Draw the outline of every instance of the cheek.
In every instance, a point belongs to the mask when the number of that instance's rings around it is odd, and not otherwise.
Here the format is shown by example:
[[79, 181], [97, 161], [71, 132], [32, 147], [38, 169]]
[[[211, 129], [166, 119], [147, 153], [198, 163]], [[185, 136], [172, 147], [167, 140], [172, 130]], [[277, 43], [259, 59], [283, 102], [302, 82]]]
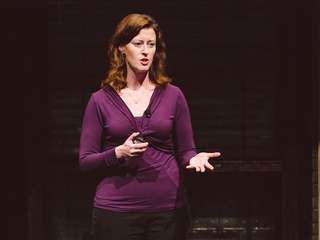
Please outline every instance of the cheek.
[[130, 53], [131, 54], [127, 54], [126, 57], [126, 62], [131, 65], [138, 61], [138, 56], [137, 58], [134, 54]]
[[151, 55], [150, 60], [153, 62], [156, 55], [156, 53], [154, 51]]
[[156, 49], [155, 49], [150, 53], [153, 55], [153, 59], [155, 57], [156, 53]]

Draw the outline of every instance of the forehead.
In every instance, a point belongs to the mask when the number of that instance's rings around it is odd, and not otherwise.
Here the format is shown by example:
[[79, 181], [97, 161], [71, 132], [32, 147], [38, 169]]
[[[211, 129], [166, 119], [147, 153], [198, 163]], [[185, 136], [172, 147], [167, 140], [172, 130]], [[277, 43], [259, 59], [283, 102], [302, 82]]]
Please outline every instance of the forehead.
[[141, 29], [138, 35], [137, 35], [132, 39], [143, 39], [154, 40], [154, 41], [156, 40], [156, 36], [155, 31], [151, 28], [143, 28], [145, 29]]

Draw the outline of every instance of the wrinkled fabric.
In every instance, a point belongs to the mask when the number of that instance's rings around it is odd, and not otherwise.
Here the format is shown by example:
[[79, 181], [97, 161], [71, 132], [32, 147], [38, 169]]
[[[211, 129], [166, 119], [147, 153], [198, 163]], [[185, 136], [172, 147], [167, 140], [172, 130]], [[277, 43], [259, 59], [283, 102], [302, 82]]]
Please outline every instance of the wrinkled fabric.
[[[102, 176], [102, 180], [97, 187], [94, 202], [95, 207], [118, 212], [153, 212], [171, 210], [188, 205], [184, 184], [180, 172], [180, 168], [185, 168], [189, 163], [190, 158], [197, 154], [193, 139], [190, 115], [186, 100], [178, 87], [168, 84], [164, 87], [156, 87], [150, 100], [148, 108], [151, 112], [151, 118], [145, 116], [134, 117], [129, 109], [121, 98], [112, 88], [107, 86], [92, 94], [89, 101], [84, 115], [81, 134], [79, 159], [80, 163], [80, 169], [84, 172], [92, 172], [97, 171]], [[117, 159], [114, 148], [123, 144], [130, 135], [135, 132], [139, 132], [150, 143], [142, 158], [126, 159]]]

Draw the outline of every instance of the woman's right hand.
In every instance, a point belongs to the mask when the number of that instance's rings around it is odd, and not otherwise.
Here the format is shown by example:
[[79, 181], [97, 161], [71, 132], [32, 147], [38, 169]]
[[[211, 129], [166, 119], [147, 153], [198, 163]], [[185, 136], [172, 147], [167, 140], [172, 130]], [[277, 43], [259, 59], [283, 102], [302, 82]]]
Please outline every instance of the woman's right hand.
[[143, 155], [147, 148], [148, 144], [147, 142], [143, 143], [134, 143], [134, 138], [139, 135], [138, 131], [137, 133], [133, 133], [123, 144], [115, 148], [116, 157], [120, 159], [121, 158], [128, 158], [139, 157], [143, 156]]

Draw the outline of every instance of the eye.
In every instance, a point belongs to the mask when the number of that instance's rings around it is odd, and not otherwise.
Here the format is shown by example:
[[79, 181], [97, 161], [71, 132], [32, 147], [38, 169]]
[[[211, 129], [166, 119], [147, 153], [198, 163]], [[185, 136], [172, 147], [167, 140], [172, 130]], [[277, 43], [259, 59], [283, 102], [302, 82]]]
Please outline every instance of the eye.
[[141, 46], [143, 44], [140, 42], [134, 42], [133, 44], [136, 46]]
[[152, 42], [148, 44], [150, 48], [151, 47], [154, 47], [156, 45], [154, 44], [156, 43]]

